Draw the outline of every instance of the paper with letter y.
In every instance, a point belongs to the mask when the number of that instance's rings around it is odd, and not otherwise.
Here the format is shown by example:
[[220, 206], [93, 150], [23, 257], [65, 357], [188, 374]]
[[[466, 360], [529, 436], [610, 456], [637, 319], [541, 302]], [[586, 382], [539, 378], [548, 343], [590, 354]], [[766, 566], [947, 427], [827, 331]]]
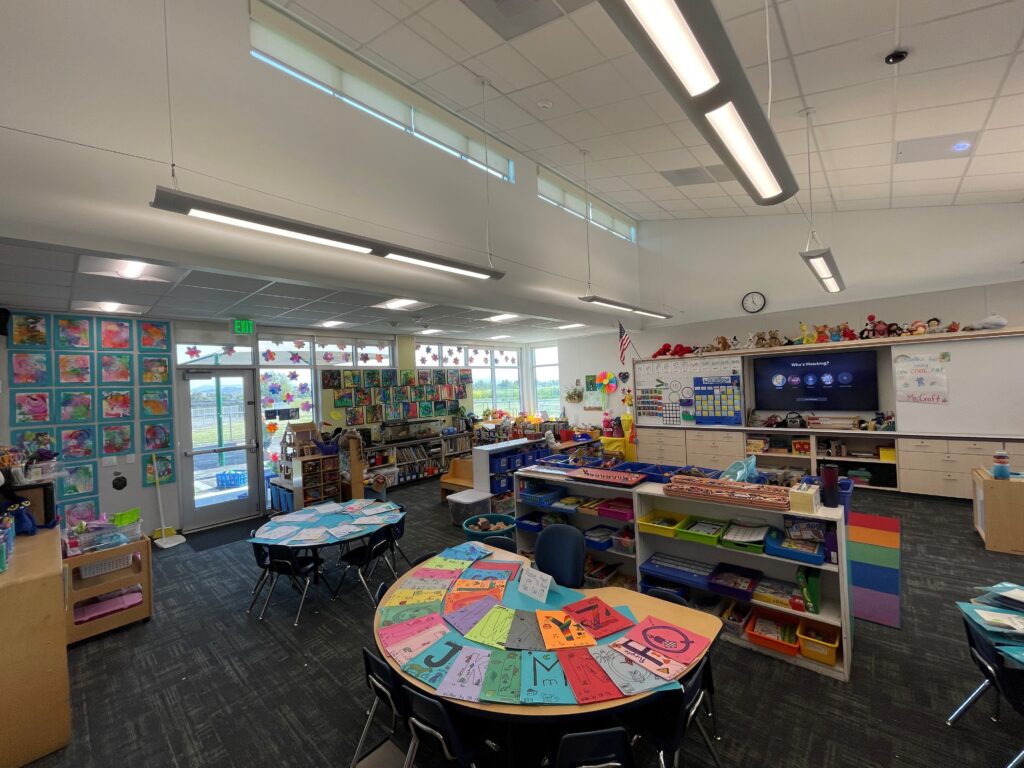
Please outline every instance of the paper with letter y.
[[536, 612], [537, 620], [546, 648], [549, 650], [596, 645], [596, 640], [582, 626], [567, 613], [561, 610], [541, 610]]

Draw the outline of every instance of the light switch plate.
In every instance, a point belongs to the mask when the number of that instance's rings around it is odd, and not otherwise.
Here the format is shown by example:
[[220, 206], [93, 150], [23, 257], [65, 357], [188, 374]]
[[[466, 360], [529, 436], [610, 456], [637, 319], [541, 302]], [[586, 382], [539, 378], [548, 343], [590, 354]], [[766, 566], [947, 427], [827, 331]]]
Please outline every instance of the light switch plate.
[[118, 463], [116, 455], [111, 457], [103, 457], [100, 464], [104, 467], [109, 467], [116, 466]]
[[134, 454], [128, 454], [126, 457], [126, 464], [134, 464], [136, 460], [136, 458]]

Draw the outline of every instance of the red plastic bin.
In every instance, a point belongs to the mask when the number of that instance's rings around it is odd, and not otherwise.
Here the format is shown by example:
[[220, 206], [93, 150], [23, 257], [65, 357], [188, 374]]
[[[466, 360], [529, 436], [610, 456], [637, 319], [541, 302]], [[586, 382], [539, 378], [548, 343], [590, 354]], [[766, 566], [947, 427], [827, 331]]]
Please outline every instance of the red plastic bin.
[[[799, 619], [771, 611], [755, 608], [752, 612], [745, 629], [747, 637], [751, 643], [777, 652], [785, 655], [796, 656], [799, 651], [799, 641], [796, 634], [799, 626]], [[762, 633], [757, 631], [759, 619], [772, 622], [779, 626], [791, 627], [793, 639], [792, 643]]]

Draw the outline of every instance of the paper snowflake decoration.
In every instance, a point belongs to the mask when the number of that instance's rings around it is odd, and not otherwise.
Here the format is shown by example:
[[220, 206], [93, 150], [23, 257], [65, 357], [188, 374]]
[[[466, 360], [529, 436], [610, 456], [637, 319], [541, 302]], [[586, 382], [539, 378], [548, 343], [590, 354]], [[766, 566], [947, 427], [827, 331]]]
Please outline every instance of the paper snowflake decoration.
[[190, 346], [186, 348], [186, 353], [190, 359], [194, 359], [200, 356], [200, 350], [195, 346]]
[[276, 355], [273, 350], [267, 349], [261, 355], [265, 362], [271, 362], [276, 359]]
[[425, 356], [421, 356], [420, 359], [420, 363], [423, 365], [425, 365], [427, 361], [427, 359]]
[[456, 358], [453, 358], [452, 363], [457, 366], [460, 365], [460, 360], [457, 356]]
[[288, 372], [287, 376], [289, 380], [293, 381], [297, 380], [299, 376], [297, 372], [293, 370]]
[[384, 358], [383, 354], [379, 353], [375, 355], [375, 361], [379, 363], [382, 363]]
[[431, 355], [431, 359], [433, 362], [437, 362], [438, 360], [438, 356], [437, 354], [433, 354]]
[[296, 349], [303, 349], [305, 346], [305, 342], [301, 340], [297, 340], [293, 342]]
[[341, 359], [343, 363], [347, 363], [351, 361], [351, 354], [348, 352], [344, 352]]
[[269, 434], [273, 435], [277, 432], [279, 428], [278, 424], [274, 422], [271, 422], [267, 424], [266, 428]]
[[361, 353], [359, 356], [359, 360], [364, 363], [365, 363], [369, 361], [369, 354], [367, 353]]
[[331, 352], [325, 352], [322, 356], [322, 360], [327, 363], [333, 362], [334, 358], [334, 354]]
[[299, 385], [298, 391], [302, 395], [308, 395], [310, 392], [310, 385], [304, 382]]
[[299, 363], [303, 362], [302, 356], [296, 352], [292, 352], [290, 355], [290, 362], [295, 363]]
[[272, 462], [277, 462], [280, 460], [280, 456], [278, 452], [274, 452], [270, 454], [270, 457]]

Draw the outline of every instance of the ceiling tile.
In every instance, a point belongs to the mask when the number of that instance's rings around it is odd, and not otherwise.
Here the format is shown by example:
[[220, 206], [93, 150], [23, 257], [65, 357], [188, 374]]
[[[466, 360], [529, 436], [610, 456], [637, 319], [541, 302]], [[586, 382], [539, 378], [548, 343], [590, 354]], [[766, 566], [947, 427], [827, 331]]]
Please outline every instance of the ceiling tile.
[[977, 156], [970, 161], [969, 175], [977, 175], [1003, 173], [1013, 173], [1024, 172], [1024, 151], [1001, 154]]
[[247, 277], [242, 277], [234, 275], [225, 275], [197, 270], [191, 270], [181, 281], [181, 285], [205, 288], [211, 288], [249, 293], [258, 291], [269, 285], [270, 281]]
[[[801, 94], [790, 58], [774, 62], [772, 69], [772, 92], [773, 102], [797, 97]], [[762, 106], [766, 106], [768, 94], [768, 79], [767, 64], [747, 68], [747, 77], [754, 91]]]
[[993, 0], [901, 0], [901, 17], [904, 24], [916, 24], [958, 14], [985, 5], [990, 5]]
[[[826, 2], [819, 0], [792, 0], [779, 6], [779, 11], [791, 52], [797, 54], [871, 36], [889, 33], [895, 25], [898, 5], [889, 0], [860, 0], [856, 3]], [[764, 30], [762, 13], [760, 32], [761, 61], [764, 61]], [[757, 26], [753, 24], [749, 32], [751, 45], [756, 45]], [[777, 48], [773, 39], [773, 53]]]
[[[538, 120], [545, 121], [553, 118], [575, 113], [581, 110], [581, 106], [553, 82], [547, 81], [513, 93], [509, 97]], [[542, 107], [540, 103], [550, 102], [550, 106]]]
[[890, 201], [888, 197], [883, 198], [844, 200], [837, 200], [835, 204], [838, 211], [885, 209], [889, 207]]
[[672, 200], [682, 200], [683, 196], [677, 187], [669, 186], [663, 186], [654, 188], [644, 189], [643, 192], [648, 199], [658, 202], [662, 202]]
[[301, 13], [302, 9], [308, 11], [334, 28], [342, 32], [344, 36], [360, 44], [364, 44], [394, 25], [398, 19], [371, 0], [302, 0], [292, 4], [292, 9], [315, 24], [317, 20]]
[[633, 151], [639, 154], [650, 152], [662, 151], [680, 148], [682, 143], [669, 127], [660, 125], [623, 133], [619, 136]]
[[705, 143], [705, 140], [695, 126], [688, 119], [670, 123], [668, 126], [684, 145], [688, 147], [696, 146]]
[[1024, 173], [1012, 173], [985, 175], [970, 175], [969, 171], [964, 178], [960, 188], [961, 192], [978, 192], [1001, 191], [1018, 193], [1024, 198]]
[[618, 138], [614, 136], [604, 136], [583, 140], [578, 143], [581, 149], [587, 150], [591, 153], [591, 157], [596, 160], [604, 160], [613, 158], [622, 157], [632, 154], [627, 146]]
[[635, 94], [625, 78], [610, 62], [606, 62], [557, 79], [556, 83], [578, 103], [586, 109], [632, 98]]
[[632, 47], [599, 3], [593, 2], [570, 14], [570, 18], [605, 57], [612, 58], [626, 54], [632, 51]]
[[1024, 192], [1019, 190], [1013, 191], [996, 191], [966, 192], [961, 190], [956, 197], [955, 204], [959, 205], [964, 204], [986, 204], [1019, 203], [1024, 201]]
[[1008, 128], [990, 129], [983, 132], [974, 151], [975, 155], [995, 154], [1018, 151], [1024, 151], [1024, 126], [1017, 126]]
[[[734, 49], [744, 67], [765, 63], [767, 58], [765, 12], [763, 3], [755, 12], [724, 22], [724, 26]], [[770, 17], [771, 47], [773, 60], [783, 58], [787, 55], [786, 46], [778, 22], [778, 17], [773, 13]]]
[[258, 296], [269, 295], [311, 301], [327, 297], [335, 292], [334, 289], [275, 282], [263, 289]]
[[590, 113], [607, 128], [614, 133], [623, 133], [661, 124], [661, 120], [642, 98], [638, 97], [630, 100], [591, 109]]
[[944, 206], [953, 204], [954, 195], [952, 193], [931, 195], [903, 196], [896, 196], [894, 192], [892, 204], [892, 208], [937, 206]]
[[741, 210], [731, 196], [712, 196], [696, 200], [696, 204], [703, 210], [725, 209], [730, 209], [738, 211]]
[[[721, 160], [715, 151], [708, 145], [704, 144], [700, 145], [687, 147], [689, 151], [693, 156], [698, 164], [706, 166], [713, 165], [721, 163]], [[681, 167], [688, 167], [686, 166], [678, 166]]]
[[539, 149], [565, 143], [565, 139], [542, 123], [534, 123], [514, 128], [507, 131], [504, 135], [513, 142], [530, 149]]
[[688, 199], [681, 198], [679, 199], [660, 200], [661, 207], [669, 211], [675, 212], [696, 210], [697, 208], [696, 204]]
[[913, 53], [900, 66], [901, 74], [909, 74], [938, 67], [978, 60], [1009, 53], [1017, 46], [1024, 23], [1024, 3], [1008, 1], [968, 13], [921, 24], [901, 27], [900, 43]]
[[609, 130], [586, 110], [569, 115], [550, 119], [544, 121], [548, 127], [560, 134], [570, 141], [576, 142], [609, 134]]
[[421, 82], [433, 89], [451, 101], [460, 109], [472, 107], [480, 103], [484, 92], [478, 81], [478, 76], [461, 65], [456, 65], [425, 79]]
[[895, 181], [892, 185], [892, 195], [911, 196], [926, 195], [953, 194], [957, 189], [960, 183], [960, 177], [953, 178], [915, 180], [907, 181]]
[[625, 190], [607, 194], [612, 200], [618, 203], [627, 204], [637, 202], [647, 201], [648, 200], [641, 192], [634, 190]]
[[[815, 125], [859, 119], [882, 115], [891, 115], [893, 108], [893, 89], [891, 81], [885, 80], [855, 85], [824, 92], [816, 93], [808, 99], [808, 104], [815, 109], [813, 117]], [[799, 104], [794, 104], [793, 114], [798, 117]], [[773, 111], [773, 118], [783, 112]], [[900, 93], [904, 80], [900, 79]]]
[[714, 6], [720, 18], [723, 22], [736, 17], [750, 13], [758, 12], [762, 12], [762, 21], [764, 4], [763, 0], [714, 0]]
[[822, 161], [827, 170], [879, 165], [893, 162], [893, 145], [888, 142], [870, 145], [833, 150], [820, 153]]
[[75, 254], [44, 248], [40, 248], [7, 243], [0, 243], [0, 265], [11, 265], [15, 266], [32, 263], [49, 270], [58, 271], [73, 271], [75, 267]]
[[418, 80], [423, 79], [452, 66], [453, 61], [433, 45], [404, 25], [397, 25], [373, 40], [367, 48], [412, 75]]
[[639, 156], [633, 155], [629, 155], [621, 157], [607, 159], [601, 163], [610, 171], [617, 174], [624, 175], [649, 172], [653, 170], [649, 164]]
[[632, 187], [638, 190], [645, 191], [661, 187], [665, 187], [666, 183], [665, 177], [658, 173], [650, 172], [652, 173], [633, 174], [622, 177], [624, 181], [628, 182]]
[[630, 208], [634, 213], [643, 214], [662, 212], [663, 210], [656, 202], [648, 202], [638, 201], [630, 204]]
[[578, 147], [572, 144], [562, 144], [545, 148], [539, 150], [539, 154], [555, 165], [563, 165], [582, 161], [580, 150]]
[[604, 57], [601, 53], [566, 16], [517, 37], [511, 41], [513, 46], [551, 79], [593, 66], [603, 61]]
[[980, 100], [961, 104], [897, 113], [895, 135], [897, 141], [980, 130], [984, 124], [991, 105], [990, 100]]
[[[23, 308], [28, 308], [36, 310], [65, 311], [69, 310], [69, 303], [67, 297], [52, 297], [30, 296], [20, 292], [16, 294], [0, 292], [0, 304], [12, 309]], [[1, 292], [4, 287], [0, 287]]]
[[704, 183], [702, 184], [696, 184], [686, 185], [678, 187], [683, 194], [688, 198], [698, 202], [702, 199], [712, 197], [720, 197], [726, 195], [720, 184], [716, 183]]
[[897, 109], [904, 111], [953, 104], [994, 97], [1005, 72], [1008, 56], [994, 59], [947, 67], [918, 74], [900, 74], [895, 88]]
[[502, 92], [506, 93], [530, 86], [546, 79], [540, 71], [509, 44], [505, 43], [465, 62], [465, 65], [473, 72], [488, 79], [495, 88]]
[[625, 79], [634, 92], [641, 95], [663, 91], [663, 86], [648, 66], [637, 53], [634, 52], [612, 61], [613, 66]]
[[1024, 92], [1024, 55], [1018, 53], [1014, 62], [1010, 69], [1003, 87], [1003, 94], [1014, 94]]
[[433, 24], [420, 15], [411, 15], [404, 22], [407, 27], [454, 61], [460, 62], [470, 58], [471, 54]]
[[438, 0], [422, 10], [419, 15], [426, 19], [471, 55], [477, 55], [502, 44], [504, 40], [474, 13], [458, 0]]
[[618, 176], [611, 176], [613, 177], [595, 179], [590, 182], [590, 186], [598, 192], [613, 192], [632, 189], [631, 185]]
[[890, 190], [889, 184], [869, 184], [867, 185], [857, 185], [833, 188], [833, 195], [836, 200], [849, 200], [888, 197]]
[[820, 150], [827, 150], [885, 142], [891, 139], [893, 128], [893, 121], [890, 115], [881, 116], [824, 125], [815, 125], [813, 131]]
[[[2, 282], [9, 285], [25, 283], [31, 283], [65, 287], [70, 288], [74, 276], [72, 272], [24, 265], [29, 264], [39, 264], [39, 260], [33, 260], [14, 263], [4, 264], [0, 274], [2, 274]], [[3, 264], [3, 256], [0, 256], [0, 264]]]
[[904, 181], [924, 179], [960, 177], [967, 168], [969, 157], [906, 163], [897, 163], [892, 166], [892, 180], [897, 181]]
[[1020, 125], [1024, 125], [1024, 93], [1017, 95], [1001, 97], [996, 100], [994, 108], [986, 126], [990, 128], [999, 128]]
[[676, 149], [644, 154], [643, 157], [656, 171], [663, 171], [689, 168], [698, 165], [698, 163], [691, 152], [686, 149], [681, 148]]
[[691, 125], [686, 117], [684, 112], [672, 96], [666, 90], [662, 90], [652, 93], [644, 94], [643, 98], [647, 103], [664, 122], [669, 123], [677, 123]]
[[486, 123], [497, 130], [507, 130], [532, 123], [534, 119], [529, 113], [522, 109], [505, 96], [498, 96], [487, 101], [485, 105], [479, 105], [468, 110], [463, 110], [463, 115], [470, 115]]
[[892, 37], [887, 35], [867, 38], [800, 55], [794, 57], [797, 71], [805, 93], [810, 94], [870, 81], [891, 79], [894, 74], [893, 68], [883, 62], [883, 57], [892, 50]]

